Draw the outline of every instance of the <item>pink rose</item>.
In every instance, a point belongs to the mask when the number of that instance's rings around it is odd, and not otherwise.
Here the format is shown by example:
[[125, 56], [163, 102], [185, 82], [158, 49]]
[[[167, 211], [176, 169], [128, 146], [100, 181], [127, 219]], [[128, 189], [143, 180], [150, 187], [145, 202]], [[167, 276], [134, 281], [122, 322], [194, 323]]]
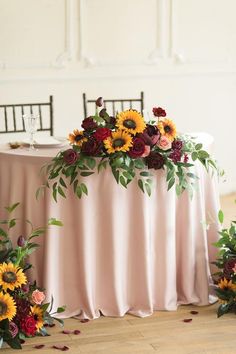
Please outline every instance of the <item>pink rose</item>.
[[172, 144], [170, 140], [166, 137], [165, 136], [161, 136], [161, 137], [158, 143], [157, 144], [157, 145], [160, 149], [165, 150], [171, 149]]
[[32, 299], [34, 303], [40, 305], [45, 299], [45, 294], [37, 289], [33, 291], [32, 295]]
[[150, 150], [151, 150], [149, 145], [145, 145], [145, 149], [143, 155], [142, 153], [141, 157], [146, 157], [150, 154]]

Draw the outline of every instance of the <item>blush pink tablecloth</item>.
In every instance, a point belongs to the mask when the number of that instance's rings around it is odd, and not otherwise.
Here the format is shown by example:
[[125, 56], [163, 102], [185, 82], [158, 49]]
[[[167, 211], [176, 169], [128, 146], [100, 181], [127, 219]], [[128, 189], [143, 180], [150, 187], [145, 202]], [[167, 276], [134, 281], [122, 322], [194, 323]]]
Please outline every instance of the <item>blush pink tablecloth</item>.
[[[217, 215], [219, 208], [219, 202], [216, 178], [211, 178], [200, 164], [196, 164], [195, 171], [200, 178], [192, 201], [185, 191], [180, 197], [176, 197], [174, 188], [167, 192], [164, 170], [154, 172], [152, 197], [145, 196], [139, 189], [135, 181], [129, 185], [127, 190], [116, 184], [110, 170], [85, 178], [88, 187], [89, 195], [80, 200], [75, 197], [72, 191], [68, 190], [67, 199], [60, 198], [55, 204], [48, 189], [44, 197], [37, 201], [35, 197], [36, 190], [42, 183], [44, 177], [39, 175], [40, 168], [57, 153], [58, 149], [40, 149], [32, 154], [24, 149], [10, 150], [3, 146], [0, 151], [0, 217], [6, 216], [2, 208], [19, 201], [21, 205], [16, 212], [17, 217], [31, 220], [36, 227], [45, 225], [49, 217], [55, 217], [63, 221], [64, 227], [51, 227], [45, 235], [38, 240], [41, 246], [30, 258], [34, 266], [32, 277], [37, 279], [38, 284], [46, 288], [48, 301], [53, 294], [55, 308], [64, 304], [68, 307], [62, 317], [77, 315], [90, 319], [99, 317], [101, 313], [106, 316], [122, 316], [127, 312], [140, 316], [151, 315], [154, 310], [176, 310], [179, 304], [187, 304], [206, 305], [216, 300], [213, 294], [211, 274], [212, 270], [210, 262], [215, 259], [216, 250], [212, 243], [217, 240]], [[20, 221], [12, 234], [16, 239], [20, 234], [26, 235], [29, 230], [27, 224]], [[207, 149], [211, 147], [212, 140], [205, 139]], [[207, 231], [206, 224], [210, 220], [211, 224]]]

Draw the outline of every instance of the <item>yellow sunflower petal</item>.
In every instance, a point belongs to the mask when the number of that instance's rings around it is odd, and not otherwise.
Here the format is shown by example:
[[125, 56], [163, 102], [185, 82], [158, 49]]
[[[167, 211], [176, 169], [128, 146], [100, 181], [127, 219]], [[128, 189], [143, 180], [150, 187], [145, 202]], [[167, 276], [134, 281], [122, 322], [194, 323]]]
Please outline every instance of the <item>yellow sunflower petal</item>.
[[111, 136], [104, 140], [104, 145], [107, 150], [108, 153], [111, 154], [120, 151], [125, 152], [129, 150], [132, 145], [132, 137], [130, 134], [123, 130], [118, 130], [114, 132], [112, 132]]
[[158, 122], [157, 126], [159, 130], [161, 135], [166, 137], [171, 141], [173, 141], [177, 135], [177, 133], [176, 126], [172, 120], [168, 119], [163, 119]]
[[16, 266], [12, 263], [3, 263], [1, 264], [0, 265], [0, 285], [4, 291], [10, 290], [14, 290], [16, 288], [21, 287], [21, 285], [26, 284], [27, 280], [27, 279], [21, 268]]
[[144, 130], [146, 126], [143, 116], [138, 112], [134, 110], [125, 110], [127, 111], [120, 112], [117, 116], [117, 122], [116, 124], [118, 128], [127, 132], [134, 135], [138, 133], [142, 133]]
[[87, 139], [84, 135], [84, 132], [82, 131], [77, 130], [79, 129], [75, 129], [72, 134], [71, 132], [70, 135], [69, 133], [68, 139], [70, 143], [70, 144], [74, 145], [73, 144], [78, 146], [80, 147], [83, 143], [87, 141]]
[[37, 330], [40, 330], [43, 326], [44, 321], [43, 318], [43, 311], [39, 306], [35, 305], [30, 307], [31, 313], [34, 317], [34, 318], [36, 321], [36, 326]]
[[0, 321], [4, 320], [5, 319], [12, 320], [16, 313], [16, 307], [14, 299], [8, 293], [4, 294], [3, 292], [0, 292]]

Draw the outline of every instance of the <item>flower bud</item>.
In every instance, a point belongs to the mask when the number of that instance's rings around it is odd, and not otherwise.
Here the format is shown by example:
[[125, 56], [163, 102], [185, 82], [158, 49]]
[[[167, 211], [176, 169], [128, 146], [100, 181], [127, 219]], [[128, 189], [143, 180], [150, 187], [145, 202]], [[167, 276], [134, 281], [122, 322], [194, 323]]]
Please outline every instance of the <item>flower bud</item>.
[[104, 98], [100, 97], [96, 100], [96, 106], [98, 107], [102, 107], [103, 105], [103, 99]]
[[18, 237], [17, 244], [19, 247], [23, 247], [25, 244], [25, 238], [21, 235]]
[[27, 284], [23, 284], [21, 287], [21, 289], [24, 293], [28, 293], [29, 291], [29, 283], [25, 283]]

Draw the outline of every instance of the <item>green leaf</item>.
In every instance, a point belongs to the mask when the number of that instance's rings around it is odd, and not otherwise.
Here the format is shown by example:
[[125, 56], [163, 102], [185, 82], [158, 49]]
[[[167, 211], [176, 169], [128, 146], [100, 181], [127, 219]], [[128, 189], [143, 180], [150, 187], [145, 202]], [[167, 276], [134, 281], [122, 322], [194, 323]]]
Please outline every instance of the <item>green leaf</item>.
[[140, 171], [140, 176], [142, 176], [146, 177], [150, 176], [150, 173], [146, 171], [142, 171], [141, 173]]
[[127, 179], [131, 181], [133, 178], [133, 177], [129, 172], [125, 171], [124, 173], [123, 171], [123, 174]]
[[48, 220], [48, 224], [49, 226], [52, 225], [59, 226], [63, 226], [63, 223], [59, 220], [58, 220], [55, 218], [51, 218]]
[[80, 175], [84, 177], [89, 176], [93, 174], [94, 174], [94, 172], [90, 172], [84, 171], [79, 173], [81, 174]]
[[62, 177], [60, 177], [59, 182], [63, 187], [67, 188], [67, 186], [65, 182]]
[[9, 222], [9, 229], [15, 226], [16, 224], [16, 219], [11, 219]]
[[203, 159], [205, 159], [209, 157], [209, 153], [203, 150], [200, 150], [198, 153], [198, 158]]
[[64, 173], [66, 177], [68, 177], [72, 175], [76, 168], [75, 166], [69, 166], [66, 170], [65, 168], [65, 173]]
[[143, 180], [142, 179], [138, 179], [138, 184], [139, 188], [142, 190], [143, 194], [144, 192]]
[[5, 207], [6, 210], [10, 213], [16, 209], [16, 207], [21, 203], [19, 202], [16, 203], [9, 207]]
[[122, 174], [120, 177], [120, 182], [126, 189], [127, 187], [127, 183], [124, 177], [123, 176]]
[[78, 180], [75, 180], [73, 185], [74, 193], [76, 193], [77, 186], [78, 184]]
[[66, 198], [66, 196], [64, 192], [60, 186], [58, 186], [58, 192], [62, 197]]
[[96, 165], [96, 160], [95, 159], [91, 157], [87, 157], [86, 161], [88, 166], [90, 169], [94, 169], [94, 168]]
[[199, 179], [199, 177], [192, 173], [188, 172], [187, 175], [189, 177], [193, 179]]
[[171, 178], [168, 184], [168, 186], [167, 190], [169, 191], [175, 183], [175, 178]]
[[82, 191], [82, 192], [87, 195], [88, 195], [88, 191], [87, 186], [83, 183], [82, 182], [80, 186]]
[[77, 186], [76, 190], [76, 194], [80, 200], [82, 196], [82, 190], [80, 184], [79, 186]]
[[46, 186], [46, 185], [44, 185], [40, 186], [36, 191], [36, 195], [35, 193], [36, 200], [38, 200], [41, 194], [43, 197], [44, 193], [45, 190]]
[[112, 172], [114, 176], [117, 183], [119, 183], [119, 170], [117, 170], [114, 168], [112, 168]]
[[221, 224], [223, 224], [224, 219], [224, 215], [222, 210], [219, 210], [218, 215], [218, 219]]
[[6, 238], [8, 237], [7, 233], [1, 228], [0, 229], [0, 236], [2, 236]]
[[203, 145], [199, 143], [195, 145], [195, 149], [198, 150], [200, 150], [201, 149]]
[[194, 151], [191, 155], [193, 161], [197, 160], [198, 156], [198, 153]]
[[149, 197], [151, 196], [151, 185], [150, 187], [149, 183], [145, 183], [145, 189]]
[[145, 164], [143, 160], [141, 159], [135, 159], [134, 163], [135, 167], [135, 168], [140, 169], [144, 169], [145, 168]]
[[56, 202], [57, 202], [57, 189], [55, 186], [53, 189], [53, 197]]
[[66, 307], [67, 306], [60, 306], [62, 307], [58, 307], [56, 311], [57, 313], [61, 313], [65, 311]]
[[182, 191], [182, 187], [178, 184], [177, 183], [175, 187], [177, 196], [181, 195]]

